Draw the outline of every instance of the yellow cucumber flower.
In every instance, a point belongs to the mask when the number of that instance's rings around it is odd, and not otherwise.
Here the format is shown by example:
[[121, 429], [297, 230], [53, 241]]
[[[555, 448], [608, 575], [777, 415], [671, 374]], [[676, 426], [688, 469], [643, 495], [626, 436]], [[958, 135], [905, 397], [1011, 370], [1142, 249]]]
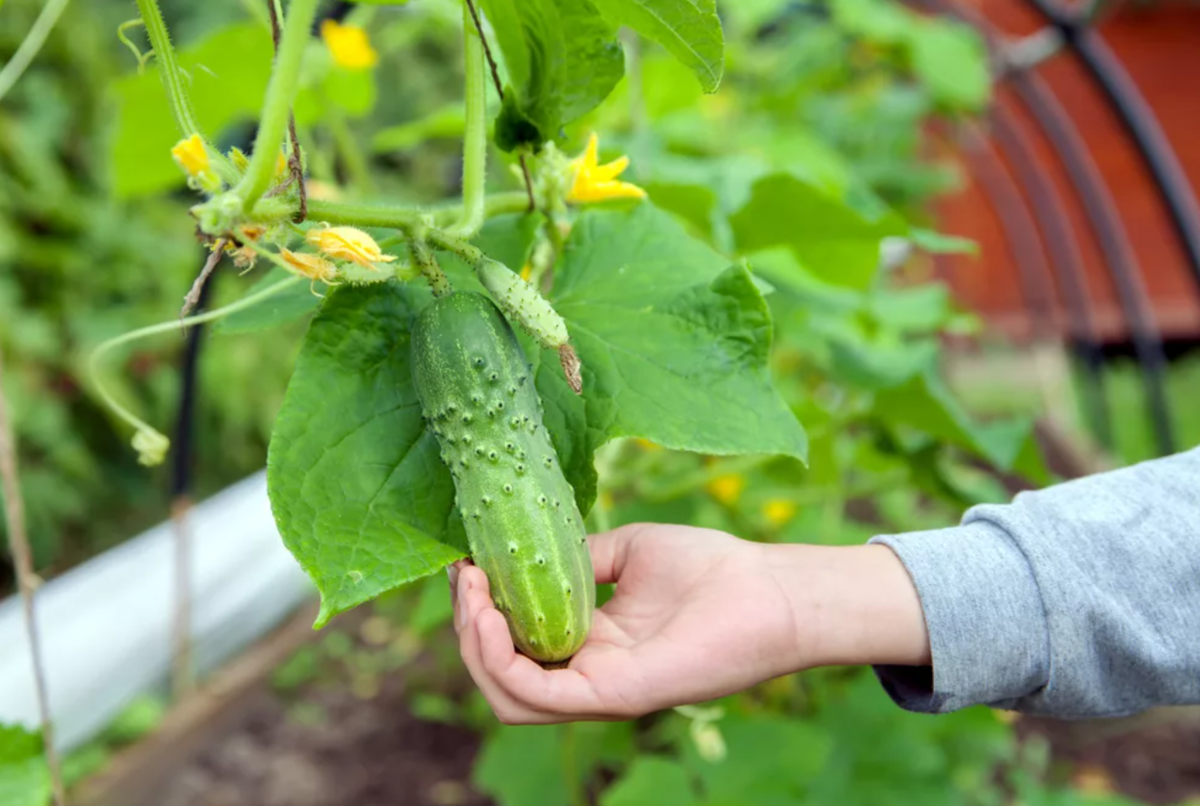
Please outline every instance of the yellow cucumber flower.
[[337, 269], [333, 263], [317, 255], [305, 253], [297, 253], [284, 248], [280, 248], [280, 256], [286, 264], [303, 276], [312, 280], [328, 283], [334, 282], [337, 277]]
[[604, 165], [598, 164], [598, 136], [592, 132], [583, 154], [571, 161], [571, 166], [575, 171], [572, 186], [566, 197], [568, 202], [576, 204], [628, 198], [640, 199], [646, 197], [646, 192], [634, 184], [618, 181], [617, 177], [625, 170], [629, 163], [629, 158], [624, 156]]
[[764, 503], [762, 513], [766, 521], [774, 526], [780, 526], [791, 520], [797, 512], [797, 505], [792, 501], [784, 499], [771, 499]]
[[322, 227], [314, 227], [306, 233], [306, 242], [324, 254], [335, 259], [348, 261], [366, 268], [374, 268], [375, 263], [396, 261], [396, 256], [383, 254], [375, 240], [368, 234], [356, 228], [346, 226], [332, 227], [326, 225]]
[[706, 485], [707, 491], [720, 502], [726, 505], [732, 505], [738, 500], [746, 483], [745, 477], [739, 474], [728, 474], [715, 478]]
[[193, 187], [198, 186], [206, 190], [213, 191], [219, 187], [219, 180], [212, 171], [210, 157], [204, 142], [199, 134], [194, 134], [178, 142], [171, 150], [171, 155], [177, 163], [189, 176], [189, 185], [194, 180]]
[[352, 70], [362, 70], [374, 66], [378, 60], [378, 54], [373, 48], [365, 30], [357, 26], [345, 25], [331, 19], [326, 19], [321, 23], [320, 33], [336, 64], [341, 67]]

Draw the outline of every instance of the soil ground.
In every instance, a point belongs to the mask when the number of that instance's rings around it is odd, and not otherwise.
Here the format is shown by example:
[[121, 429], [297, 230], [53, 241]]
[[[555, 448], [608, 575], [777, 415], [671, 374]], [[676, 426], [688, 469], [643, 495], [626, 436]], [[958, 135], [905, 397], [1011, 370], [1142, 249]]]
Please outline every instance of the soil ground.
[[[371, 699], [358, 699], [345, 687], [313, 689], [290, 701], [273, 692], [263, 692], [248, 709], [243, 723], [196, 759], [177, 776], [161, 806], [483, 806], [492, 802], [470, 786], [470, 769], [479, 744], [478, 734], [464, 728], [418, 720], [409, 713], [401, 684], [393, 682]], [[1081, 744], [1079, 723], [1023, 719], [1017, 731], [1025, 740], [1037, 735], [1049, 741], [1055, 762], [1078, 788], [1095, 792], [1116, 791], [1150, 804], [1200, 803], [1200, 724], [1194, 720], [1151, 726]], [[318, 722], [300, 715], [317, 710], [325, 716]]]
[[[247, 710], [244, 722], [178, 773], [159, 806], [482, 806], [491, 802], [471, 788], [468, 775], [480, 741], [477, 734], [463, 728], [419, 720], [411, 716], [403, 697], [403, 685], [396, 680], [370, 699], [357, 699], [345, 686], [305, 691], [299, 703], [269, 691], [261, 693]], [[320, 720], [299, 715], [321, 713]]]
[[1106, 735], [1110, 728], [1103, 722], [1087, 723], [1086, 727], [1078, 723], [1036, 719], [1020, 720], [1017, 734], [1026, 739], [1036, 734], [1049, 740], [1055, 763], [1066, 769], [1071, 781], [1080, 789], [1097, 792], [1114, 791], [1148, 804], [1200, 804], [1200, 717], [1193, 711], [1174, 721]]

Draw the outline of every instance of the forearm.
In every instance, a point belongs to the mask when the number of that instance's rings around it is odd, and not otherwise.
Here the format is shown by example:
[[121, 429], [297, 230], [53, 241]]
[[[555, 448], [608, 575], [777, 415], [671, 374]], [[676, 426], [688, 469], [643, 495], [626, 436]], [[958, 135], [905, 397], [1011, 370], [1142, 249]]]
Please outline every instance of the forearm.
[[925, 612], [931, 647], [932, 671], [880, 665], [876, 668], [886, 689], [906, 709], [941, 712], [979, 703], [1063, 718], [1117, 716], [1154, 706], [1200, 702], [1200, 468], [1200, 449], [1018, 496], [1011, 505], [977, 507], [966, 514], [961, 527], [875, 538], [894, 549], [910, 573]]
[[770, 574], [789, 600], [795, 634], [783, 644], [789, 654], [787, 666], [794, 671], [817, 666], [879, 664], [919, 666], [930, 663], [929, 643], [920, 601], [908, 572], [895, 554], [885, 546], [830, 547], [788, 544], [764, 546]]

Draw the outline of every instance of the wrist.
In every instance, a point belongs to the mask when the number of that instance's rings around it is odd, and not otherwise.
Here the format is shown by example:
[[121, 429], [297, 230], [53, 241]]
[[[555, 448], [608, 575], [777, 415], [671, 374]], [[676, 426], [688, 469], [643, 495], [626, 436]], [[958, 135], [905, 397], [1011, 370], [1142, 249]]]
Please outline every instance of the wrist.
[[928, 665], [931, 661], [928, 635], [921, 603], [910, 576], [896, 554], [884, 545], [836, 547], [791, 544], [766, 546], [769, 573], [787, 597], [795, 630], [787, 649], [789, 664], [793, 670], [832, 665]]

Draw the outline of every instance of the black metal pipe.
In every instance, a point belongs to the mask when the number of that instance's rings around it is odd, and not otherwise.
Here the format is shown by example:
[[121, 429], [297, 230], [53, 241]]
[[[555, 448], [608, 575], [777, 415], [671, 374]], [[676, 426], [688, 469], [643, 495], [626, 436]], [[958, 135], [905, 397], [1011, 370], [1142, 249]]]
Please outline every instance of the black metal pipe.
[[1021, 127], [1010, 122], [999, 106], [993, 106], [991, 118], [991, 134], [999, 150], [1016, 175], [1017, 181], [1026, 191], [1035, 216], [1042, 228], [1053, 274], [1068, 314], [1072, 350], [1085, 371], [1085, 409], [1090, 428], [1105, 449], [1111, 449], [1113, 442], [1110, 412], [1103, 382], [1103, 352], [1097, 326], [1093, 316], [1082, 255], [1075, 231], [1058, 190], [1037, 165], [1034, 146]]
[[[1058, 100], [1041, 79], [1026, 71], [1015, 71], [1006, 75], [1021, 101], [1036, 121], [1064, 166], [1073, 187], [1078, 195], [1101, 250], [1108, 273], [1116, 288], [1118, 298], [1142, 372], [1144, 389], [1159, 453], [1166, 455], [1174, 452], [1175, 441], [1166, 398], [1164, 377], [1166, 361], [1162, 340], [1151, 324], [1152, 311], [1129, 238], [1110, 192], [1083, 139]], [[992, 25], [976, 11], [955, 6], [952, 0], [915, 0], [921, 4], [955, 16], [979, 30], [994, 50], [999, 39]], [[1063, 20], [1056, 10], [1040, 0], [1028, 0], [1042, 5], [1038, 7], [1057, 25]]]
[[1031, 334], [1035, 341], [1043, 340], [1052, 332], [1050, 327], [1054, 313], [1054, 291], [1048, 279], [1050, 271], [1036, 222], [1020, 189], [988, 139], [977, 131], [969, 130], [963, 139], [968, 155], [973, 157], [974, 168], [972, 172], [991, 202], [1013, 255], [1018, 274], [1019, 286], [1027, 309], [1031, 311]]
[[1156, 445], [1161, 456], [1174, 453], [1175, 442], [1165, 390], [1165, 354], [1162, 340], [1152, 323], [1152, 309], [1142, 279], [1136, 256], [1114, 200], [1082, 137], [1057, 99], [1041, 79], [1022, 71], [1008, 77], [1018, 96], [1038, 122], [1066, 170], [1080, 198], [1117, 291], [1118, 300], [1130, 330], [1130, 337], [1142, 370], [1147, 402], [1153, 423]]
[[1047, 0], [1025, 0], [1033, 7], [1043, 13], [1060, 32], [1111, 105], [1154, 179], [1157, 191], [1168, 211], [1173, 227], [1182, 246], [1200, 297], [1200, 205], [1176, 154], [1152, 109], [1118, 58], [1088, 20], [1070, 15]]
[[[172, 500], [177, 501], [188, 498], [191, 492], [194, 460], [194, 422], [199, 380], [198, 375], [205, 328], [204, 324], [198, 324], [188, 329], [181, 369], [181, 387], [176, 419], [171, 456], [169, 491]], [[219, 272], [214, 271], [202, 287], [194, 313], [201, 313], [206, 307]]]

